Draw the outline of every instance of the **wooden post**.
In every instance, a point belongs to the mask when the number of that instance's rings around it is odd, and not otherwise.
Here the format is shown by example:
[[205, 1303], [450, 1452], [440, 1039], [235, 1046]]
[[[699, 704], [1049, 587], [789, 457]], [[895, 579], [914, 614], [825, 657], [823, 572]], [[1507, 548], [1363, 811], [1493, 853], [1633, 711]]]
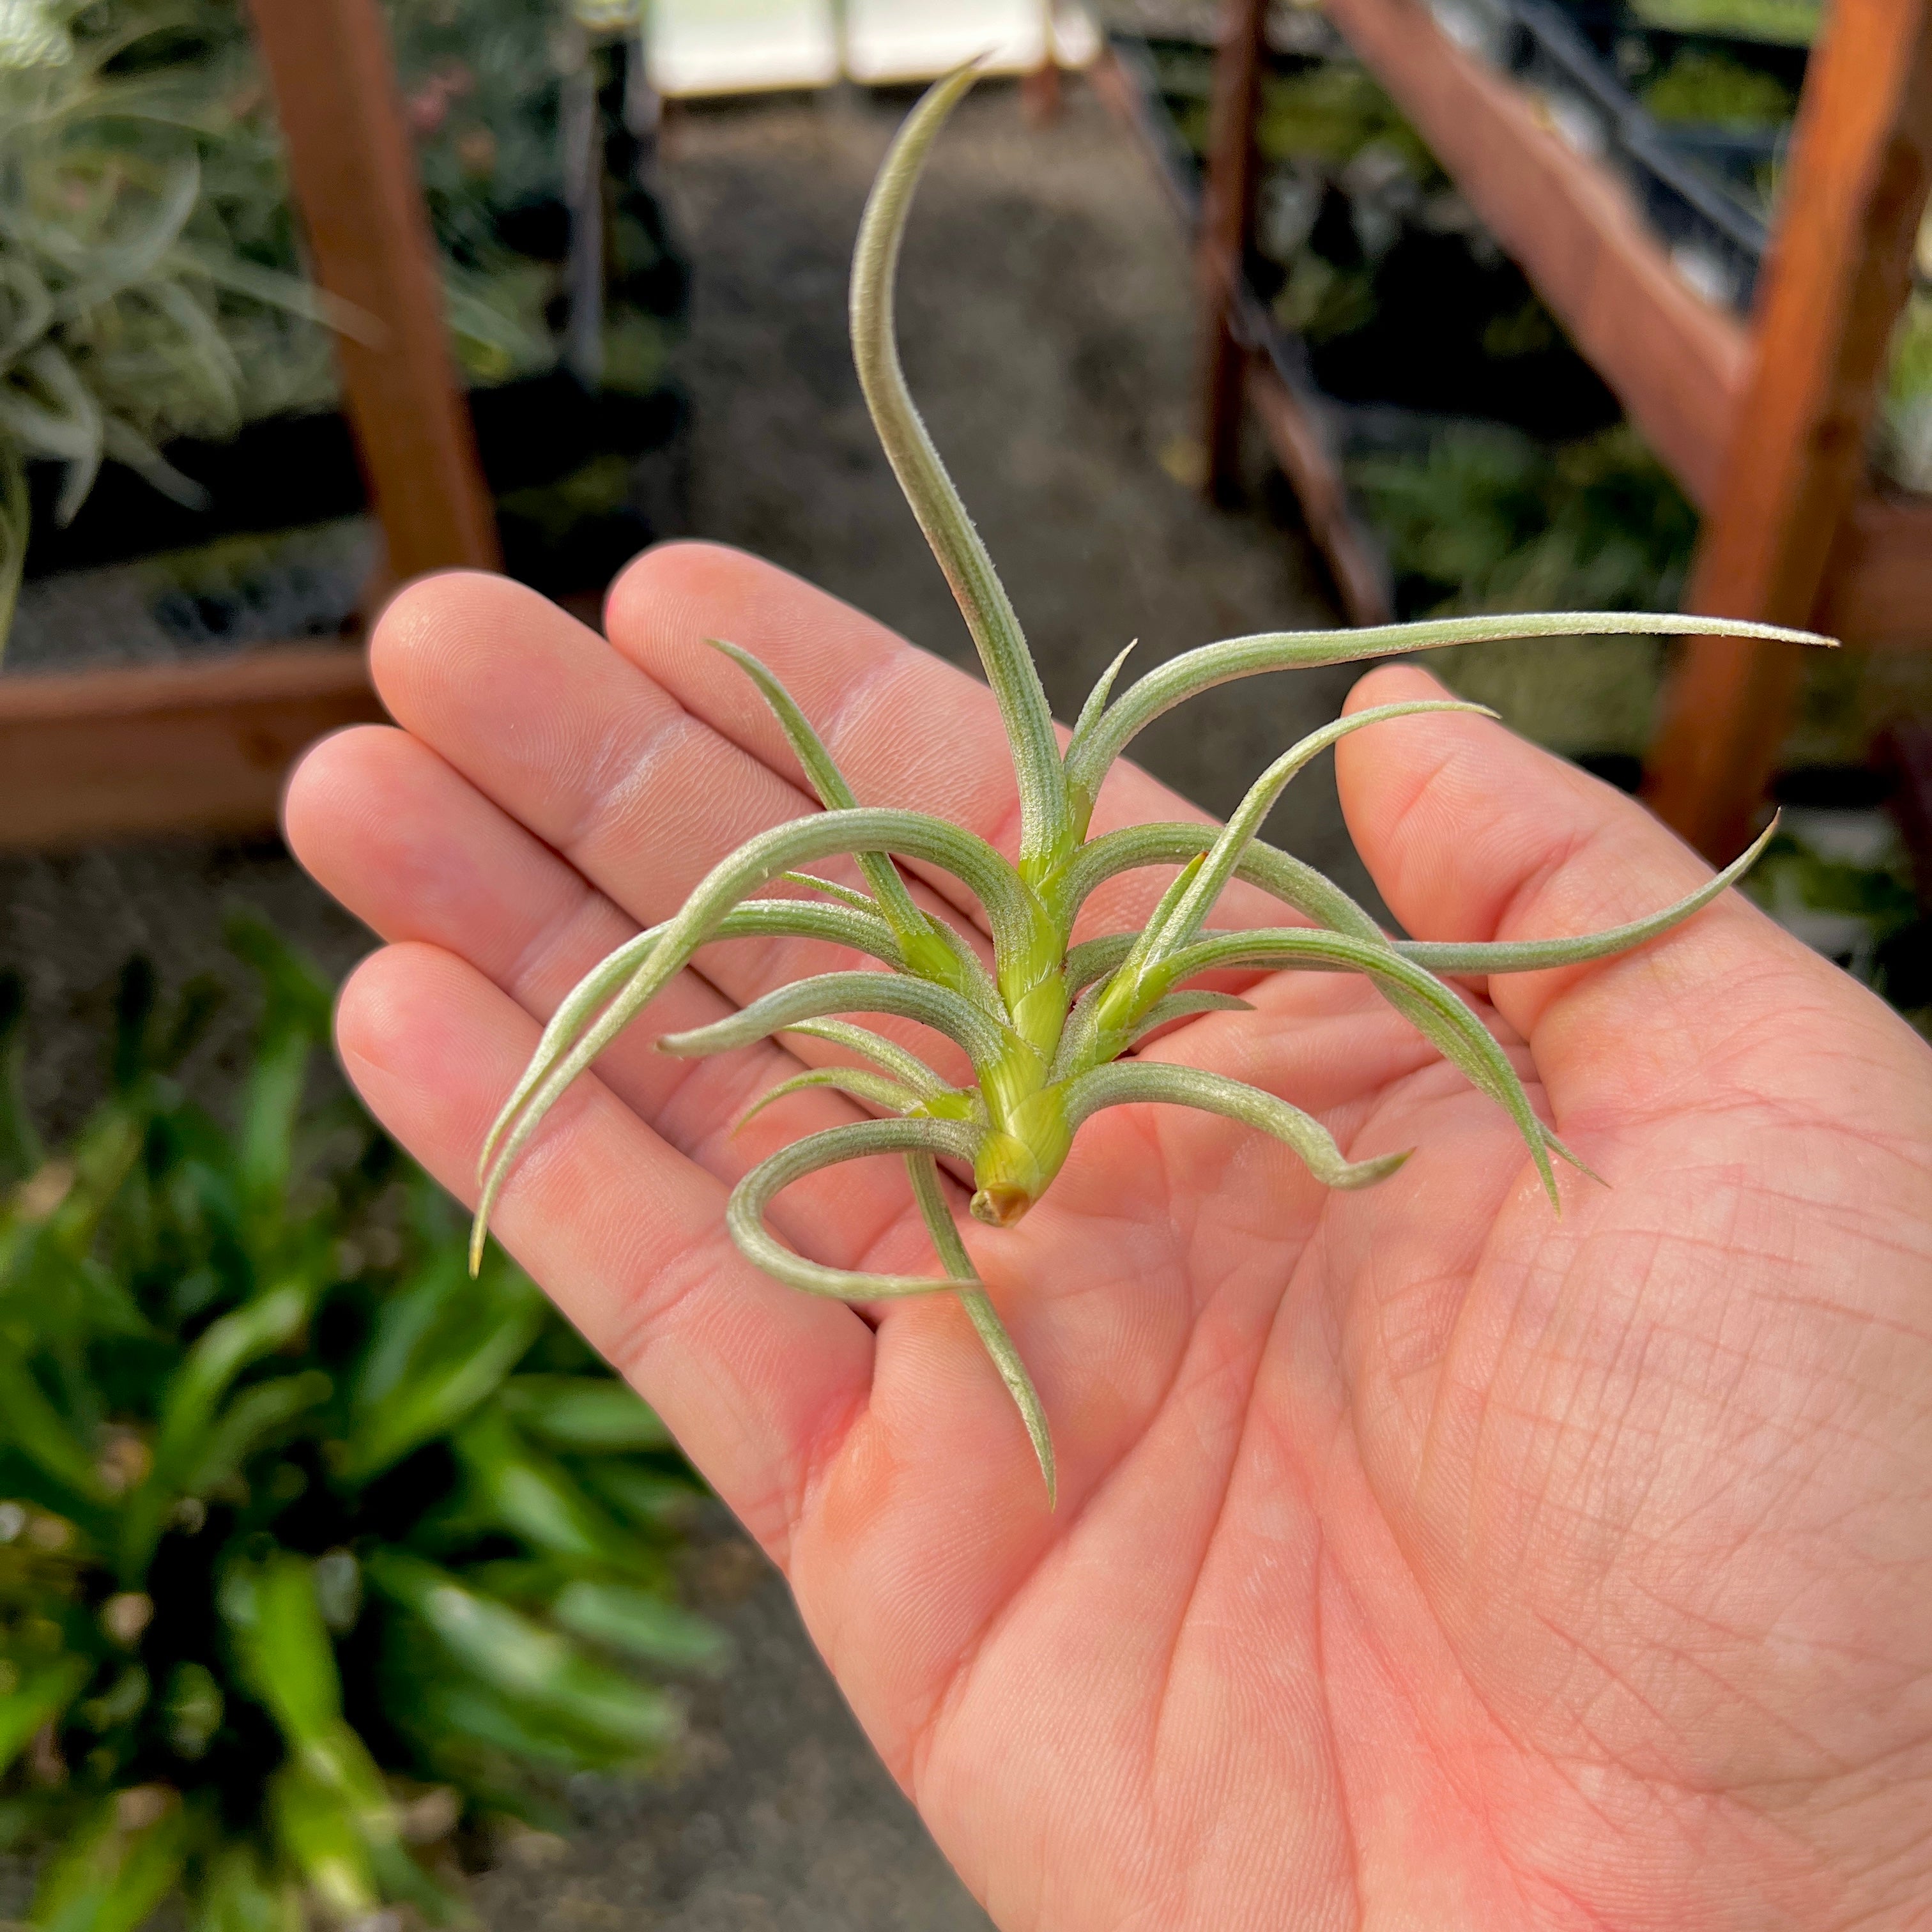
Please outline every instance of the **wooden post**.
[[1234, 327], [1234, 292], [1243, 272], [1258, 182], [1255, 137], [1264, 57], [1267, 0], [1222, 0], [1211, 112], [1206, 183], [1198, 244], [1198, 266], [1204, 320], [1203, 427], [1206, 488], [1211, 497], [1226, 498], [1238, 484], [1240, 440], [1247, 356]]
[[1048, 56], [1040, 66], [1023, 74], [1019, 85], [1022, 106], [1029, 122], [1037, 127], [1050, 124], [1058, 118], [1064, 103], [1060, 72], [1049, 40]]
[[338, 339], [347, 404], [372, 503], [387, 538], [387, 574], [392, 582], [452, 565], [496, 568], [500, 561], [492, 505], [481, 473], [470, 419], [449, 354], [437, 263], [377, 0], [249, 0], [287, 149], [291, 177], [320, 285], [374, 319], [376, 340]]
[[[1826, 602], [1827, 561], [1866, 475], [1867, 440], [1886, 370], [1892, 332], [1910, 288], [1912, 243], [1932, 182], [1932, 0], [1834, 0], [1812, 61], [1784, 178], [1785, 201], [1761, 283], [1754, 364], [1737, 408], [1720, 486], [1694, 566], [1687, 608], [1710, 614], [1804, 626]], [[1708, 855], [1729, 854], [1743, 842], [1787, 727], [1803, 670], [1798, 649], [1714, 638], [1691, 641], [1672, 683], [1651, 762], [1646, 794], [1660, 816]]]
[[1039, 0], [1042, 32], [1041, 62], [1039, 66], [1022, 75], [1020, 85], [1022, 106], [1028, 120], [1036, 125], [1046, 125], [1057, 119], [1063, 107], [1063, 96], [1055, 27], [1056, 0]]

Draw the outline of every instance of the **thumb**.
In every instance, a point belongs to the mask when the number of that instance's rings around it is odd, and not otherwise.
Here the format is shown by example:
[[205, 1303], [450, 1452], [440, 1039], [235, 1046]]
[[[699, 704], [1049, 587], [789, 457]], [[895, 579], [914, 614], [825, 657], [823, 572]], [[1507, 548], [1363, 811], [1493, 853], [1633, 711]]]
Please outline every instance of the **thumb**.
[[[1346, 820], [1365, 862], [1395, 916], [1415, 938], [1476, 941], [1578, 935], [1642, 917], [1691, 892], [1712, 876], [1709, 867], [1637, 802], [1490, 719], [1439, 714], [1393, 720], [1337, 746], [1337, 781]], [[1744, 1021], [1764, 1020], [1767, 1047], [1782, 1034], [1794, 1009], [1819, 1000], [1862, 1001], [1887, 1019], [1882, 1005], [1780, 929], [1733, 890], [1677, 927], [1628, 953], [1585, 964], [1492, 978], [1491, 1001], [1532, 1048], [1560, 1107], [1558, 1046], [1588, 1050], [1605, 1078], [1634, 1077], [1653, 1052], [1702, 1058]], [[1347, 710], [1445, 694], [1438, 680], [1413, 665], [1389, 665], [1365, 676], [1352, 692]]]

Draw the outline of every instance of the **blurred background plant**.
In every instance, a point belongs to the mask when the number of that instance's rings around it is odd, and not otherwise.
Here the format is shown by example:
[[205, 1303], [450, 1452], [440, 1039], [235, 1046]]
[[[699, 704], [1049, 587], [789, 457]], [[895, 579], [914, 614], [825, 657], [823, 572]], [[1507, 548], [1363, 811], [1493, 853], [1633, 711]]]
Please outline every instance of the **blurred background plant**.
[[[368, 321], [310, 284], [273, 112], [241, 0], [0, 0], [0, 646], [26, 560], [30, 514], [26, 466], [36, 458], [63, 466], [50, 514], [61, 525], [77, 514], [105, 460], [126, 464], [173, 502], [204, 508], [206, 493], [165, 454], [173, 440], [219, 440], [260, 421], [333, 408], [339, 393], [329, 330], [365, 331]], [[573, 82], [594, 115], [602, 15], [586, 26], [565, 0], [387, 0], [430, 219], [440, 250], [452, 346], [467, 382], [484, 388], [548, 374], [565, 354], [572, 226], [562, 100]], [[612, 196], [594, 380], [635, 396], [659, 386], [683, 296], [682, 274], [646, 196]]]
[[[1348, 478], [1383, 538], [1404, 608], [1441, 612], [1571, 608], [1674, 609], [1698, 528], [1695, 510], [1634, 430], [1624, 422], [1572, 442], [1550, 443], [1499, 423], [1436, 424], [1418, 452], [1361, 456], [1348, 465]], [[1540, 649], [1508, 643], [1444, 652], [1443, 673], [1463, 694], [1534, 720], [1542, 740], [1573, 756], [1634, 752], [1648, 740], [1666, 657], [1660, 639], [1608, 637], [1561, 640]]]
[[1910, 489], [1932, 491], [1932, 210], [1929, 212], [1918, 244], [1922, 281], [1911, 296], [1898, 326], [1879, 452], [1882, 464], [1894, 479]]
[[310, 1097], [332, 1003], [328, 986], [264, 924], [239, 920], [230, 939], [260, 978], [264, 1010], [232, 1127], [188, 1100], [175, 1073], [214, 1008], [206, 984], [164, 1003], [139, 961], [121, 976], [108, 1097], [64, 1148], [45, 1150], [20, 1104], [20, 982], [0, 984], [0, 1842], [41, 1857], [29, 1924], [65, 1932], [128, 1932], [177, 1895], [196, 1932], [293, 1932], [303, 1925], [461, 1922], [463, 1864], [512, 1820], [555, 1828], [566, 1780], [650, 1765], [677, 1736], [679, 1702], [654, 1677], [718, 1667], [722, 1639], [676, 1604], [671, 1558], [700, 1493], [656, 1419], [499, 1252], [471, 1284], [455, 1210], [341, 1094]]
[[194, 503], [200, 490], [162, 457], [159, 446], [174, 436], [230, 434], [250, 416], [328, 399], [332, 392], [326, 337], [315, 325], [332, 312], [288, 267], [293, 238], [274, 218], [282, 204], [274, 158], [256, 136], [225, 71], [143, 58], [155, 40], [178, 38], [158, 8], [67, 0], [5, 0], [0, 20], [0, 639], [4, 638], [28, 537], [26, 462], [41, 457], [65, 466], [55, 514], [70, 519], [108, 458], [130, 465], [165, 495]]

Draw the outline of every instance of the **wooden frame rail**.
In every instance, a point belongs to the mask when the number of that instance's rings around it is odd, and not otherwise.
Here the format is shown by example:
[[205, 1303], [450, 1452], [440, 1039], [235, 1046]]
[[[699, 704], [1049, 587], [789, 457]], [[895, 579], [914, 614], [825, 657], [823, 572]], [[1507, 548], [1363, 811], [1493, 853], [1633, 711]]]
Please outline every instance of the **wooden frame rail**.
[[[1752, 368], [1735, 405], [1720, 487], [1706, 518], [1686, 599], [1693, 610], [1802, 626], [1814, 622], [1828, 602], [1827, 581], [1841, 530], [1867, 479], [1867, 442], [1884, 381], [1893, 328], [1910, 289], [1913, 242], [1932, 187], [1932, 7], [1927, 0], [1834, 0], [1809, 66], [1772, 250], [1761, 277]], [[1690, 642], [1671, 687], [1646, 790], [1658, 814], [1708, 854], [1743, 844], [1787, 729], [1803, 671], [1798, 650], [1706, 637]], [[1917, 640], [1932, 644], [1932, 602], [1920, 610]], [[1873, 614], [1840, 598], [1838, 616], [1859, 622]], [[1932, 518], [1920, 518], [1915, 527], [1932, 536]]]
[[12, 675], [0, 679], [0, 851], [70, 848], [105, 838], [166, 833], [236, 834], [273, 826], [288, 766], [306, 746], [329, 730], [382, 716], [360, 651], [335, 643], [264, 646], [194, 664], [112, 669], [76, 675]]
[[374, 509], [385, 532], [390, 582], [453, 565], [495, 568], [500, 560], [493, 507], [482, 476], [470, 416], [449, 352], [438, 262], [402, 112], [386, 30], [375, 0], [248, 0], [256, 38], [274, 98], [296, 195], [319, 285], [373, 321], [372, 338], [338, 338], [346, 399]]
[[[1408, 118], [1707, 519], [1688, 602], [1696, 610], [1820, 626], [1860, 648], [1932, 647], [1932, 502], [1875, 490], [1863, 455], [1889, 334], [1906, 291], [1911, 238], [1932, 177], [1932, 71], [1925, 0], [1834, 0], [1830, 28], [1813, 58], [1781, 213], [1754, 317], [1747, 323], [1691, 289], [1610, 169], [1574, 148], [1529, 94], [1451, 40], [1419, 0], [1324, 0], [1330, 20]], [[1701, 639], [1688, 650], [1648, 764], [1648, 794], [1664, 816], [1707, 850], [1731, 850], [1757, 803], [1784, 730], [1798, 670], [1795, 652]], [[1262, 52], [1262, 10], [1251, 0], [1224, 0], [1202, 261], [1208, 376], [1202, 390], [1211, 483], [1222, 482], [1244, 401], [1264, 419], [1278, 412], [1264, 388], [1224, 380], [1227, 270], [1248, 230], [1232, 227], [1255, 194], [1253, 119]], [[1327, 490], [1306, 498], [1312, 528], [1336, 515]]]

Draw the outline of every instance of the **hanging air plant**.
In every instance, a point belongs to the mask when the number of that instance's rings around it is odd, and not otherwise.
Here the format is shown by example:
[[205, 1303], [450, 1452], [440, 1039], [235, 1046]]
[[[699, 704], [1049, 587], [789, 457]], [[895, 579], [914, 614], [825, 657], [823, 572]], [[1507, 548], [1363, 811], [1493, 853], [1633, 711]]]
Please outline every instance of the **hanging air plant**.
[[[675, 916], [614, 951], [565, 999], [484, 1145], [474, 1253], [511, 1168], [559, 1096], [707, 941], [776, 934], [830, 940], [887, 969], [835, 972], [779, 988], [718, 1024], [660, 1040], [661, 1050], [683, 1056], [722, 1052], [784, 1032], [814, 1036], [869, 1064], [816, 1069], [780, 1084], [757, 1104], [813, 1086], [843, 1090], [884, 1116], [811, 1135], [754, 1167], [737, 1185], [726, 1210], [733, 1239], [755, 1265], [804, 1292], [855, 1301], [947, 1292], [959, 1296], [1020, 1409], [1052, 1496], [1054, 1458], [1044, 1410], [962, 1241], [938, 1170], [942, 1160], [971, 1171], [971, 1214], [991, 1227], [1011, 1228], [1052, 1186], [1084, 1121], [1101, 1108], [1133, 1102], [1186, 1105], [1243, 1122], [1288, 1144], [1326, 1185], [1357, 1189], [1386, 1180], [1408, 1154], [1351, 1161], [1319, 1122], [1276, 1096], [1208, 1072], [1132, 1057], [1135, 1046], [1172, 1019], [1245, 1004], [1190, 982], [1228, 968], [1358, 971], [1516, 1122], [1554, 1208], [1560, 1204], [1551, 1156], [1582, 1165], [1536, 1115], [1504, 1051], [1442, 975], [1523, 971], [1600, 958], [1634, 946], [1690, 916], [1742, 875], [1764, 841], [1691, 896], [1642, 920], [1584, 938], [1484, 945], [1396, 941], [1327, 878], [1256, 837], [1267, 813], [1294, 774], [1342, 736], [1394, 716], [1482, 708], [1446, 700], [1379, 706], [1342, 718], [1295, 745], [1259, 777], [1226, 828], [1154, 823], [1088, 836], [1094, 801], [1113, 763], [1142, 728], [1196, 692], [1261, 672], [1380, 658], [1477, 640], [1660, 631], [1818, 641], [1766, 626], [1625, 613], [1468, 617], [1349, 632], [1270, 634], [1232, 639], [1183, 653], [1114, 698], [1114, 661], [1062, 743], [1011, 604], [908, 394], [893, 340], [892, 282], [909, 202], [928, 148], [975, 76], [969, 68], [941, 81], [913, 112], [887, 157], [860, 229], [850, 289], [851, 334], [862, 389], [888, 458], [961, 607], [997, 699], [1012, 754], [1022, 814], [1017, 865], [966, 830], [921, 812], [860, 806], [798, 705], [756, 658], [720, 640], [770, 703], [826, 809], [753, 838], [711, 870]], [[768, 1232], [764, 1212], [783, 1187], [838, 1163], [883, 1153], [902, 1154], [944, 1271], [936, 1276], [852, 1273], [800, 1256]], [[1180, 866], [1144, 928], [1072, 944], [1075, 919], [1096, 886], [1132, 868]], [[978, 897], [992, 933], [990, 967], [964, 934], [915, 904], [893, 855], [950, 873]], [[836, 1016], [879, 1013], [921, 1022], [963, 1049], [974, 1077], [955, 1084], [900, 1046]], [[1311, 925], [1222, 932], [1208, 923], [1223, 887], [1239, 878], [1277, 897]], [[840, 854], [855, 857], [868, 891], [859, 892], [800, 869]], [[775, 880], [814, 897], [758, 897]]]

